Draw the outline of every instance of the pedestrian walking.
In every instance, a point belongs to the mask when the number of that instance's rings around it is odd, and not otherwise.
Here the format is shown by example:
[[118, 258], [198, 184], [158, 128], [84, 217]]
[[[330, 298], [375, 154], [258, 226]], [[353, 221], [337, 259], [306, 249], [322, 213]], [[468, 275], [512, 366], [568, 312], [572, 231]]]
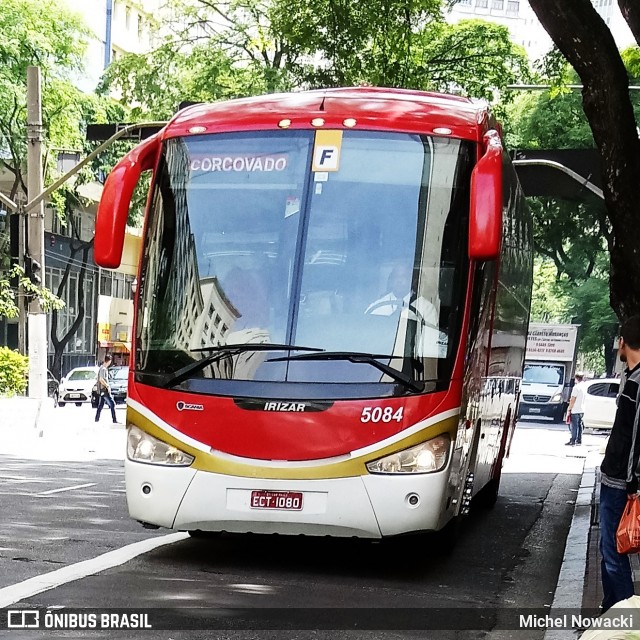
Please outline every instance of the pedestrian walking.
[[582, 438], [583, 424], [582, 419], [584, 410], [583, 405], [585, 393], [584, 383], [583, 385], [584, 377], [581, 373], [575, 373], [575, 380], [568, 406], [569, 424], [571, 434], [570, 439], [566, 444], [567, 446], [581, 445]]
[[111, 356], [106, 354], [103, 363], [99, 369], [97, 382], [98, 392], [100, 397], [95, 418], [95, 422], [100, 421], [100, 415], [105, 403], [109, 406], [114, 425], [118, 423], [115, 411], [115, 403], [111, 394], [111, 390], [109, 382], [108, 369], [112, 362]]
[[600, 523], [600, 545], [603, 594], [602, 609], [606, 610], [618, 602], [634, 595], [634, 586], [630, 563], [628, 556], [617, 552], [616, 532], [629, 495], [635, 495], [638, 490], [638, 460], [640, 456], [640, 435], [638, 431], [638, 399], [640, 387], [640, 314], [629, 318], [622, 324], [619, 345], [619, 357], [626, 365], [624, 387], [620, 395], [614, 422], [601, 466], [601, 482], [599, 515]]

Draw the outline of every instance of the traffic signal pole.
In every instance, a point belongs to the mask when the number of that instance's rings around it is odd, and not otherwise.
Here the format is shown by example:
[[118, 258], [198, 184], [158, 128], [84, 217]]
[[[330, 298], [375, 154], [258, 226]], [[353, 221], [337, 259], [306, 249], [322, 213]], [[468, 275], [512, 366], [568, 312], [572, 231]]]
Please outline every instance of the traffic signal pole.
[[[28, 199], [32, 200], [43, 192], [43, 154], [42, 150], [43, 134], [41, 94], [41, 76], [39, 68], [30, 66], [27, 70], [27, 181]], [[41, 306], [38, 296], [33, 296], [28, 302], [29, 397], [44, 400], [47, 396], [47, 331], [46, 316]], [[37, 205], [26, 211], [28, 229], [26, 246], [25, 265], [27, 273], [35, 283], [44, 278], [44, 203], [41, 199]]]

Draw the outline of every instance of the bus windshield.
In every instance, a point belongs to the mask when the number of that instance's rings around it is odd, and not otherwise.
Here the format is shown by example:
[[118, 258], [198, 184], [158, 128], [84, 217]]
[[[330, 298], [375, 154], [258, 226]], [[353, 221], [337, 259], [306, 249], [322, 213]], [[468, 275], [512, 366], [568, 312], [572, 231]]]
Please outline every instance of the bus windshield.
[[291, 392], [274, 393], [275, 384], [300, 383], [307, 397], [361, 397], [428, 391], [448, 385], [460, 337], [466, 284], [469, 181], [476, 146], [463, 140], [398, 133], [350, 131], [317, 132], [333, 135], [334, 164], [322, 172], [315, 163], [324, 150], [315, 131], [284, 131], [202, 135], [166, 140], [156, 176], [142, 259], [139, 305], [137, 310], [136, 373], [141, 382], [162, 386], [165, 380], [179, 381], [183, 388], [204, 393], [290, 398]]

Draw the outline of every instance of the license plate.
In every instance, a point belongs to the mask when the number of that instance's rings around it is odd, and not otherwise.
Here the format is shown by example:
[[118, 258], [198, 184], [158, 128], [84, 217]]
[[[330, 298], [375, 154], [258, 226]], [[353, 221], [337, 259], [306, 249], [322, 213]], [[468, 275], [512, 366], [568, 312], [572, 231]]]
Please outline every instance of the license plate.
[[302, 510], [303, 504], [303, 492], [276, 491], [256, 490], [251, 492], [251, 501], [250, 506], [254, 509], [269, 509], [298, 511]]
[[81, 394], [77, 393], [70, 393], [69, 396], [71, 398], [80, 398], [82, 397]]
[[530, 408], [529, 411], [531, 413], [540, 413], [541, 411], [541, 409], [539, 408]]

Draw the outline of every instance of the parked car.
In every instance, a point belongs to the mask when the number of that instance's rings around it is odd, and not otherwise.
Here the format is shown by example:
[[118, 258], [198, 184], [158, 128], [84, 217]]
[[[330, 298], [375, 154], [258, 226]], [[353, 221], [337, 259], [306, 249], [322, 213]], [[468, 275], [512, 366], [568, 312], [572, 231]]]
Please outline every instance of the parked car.
[[59, 382], [49, 370], [47, 370], [47, 390], [48, 396], [54, 400], [54, 406], [58, 406], [59, 394]]
[[78, 407], [86, 402], [90, 402], [91, 396], [91, 390], [97, 379], [98, 367], [78, 367], [71, 370], [68, 375], [61, 379], [59, 389], [59, 396], [58, 405], [62, 407], [69, 402], [75, 403]]
[[620, 379], [612, 378], [605, 378], [592, 380], [585, 382], [585, 395], [583, 403], [583, 425], [588, 428], [607, 429], [611, 429], [614, 421], [617, 407], [616, 400], [619, 390]]
[[[129, 367], [125, 366], [111, 366], [108, 370], [109, 379], [112, 395], [116, 404], [125, 403], [127, 398], [128, 381]], [[99, 401], [99, 396], [96, 382], [92, 389], [91, 402], [92, 408], [97, 408]]]

